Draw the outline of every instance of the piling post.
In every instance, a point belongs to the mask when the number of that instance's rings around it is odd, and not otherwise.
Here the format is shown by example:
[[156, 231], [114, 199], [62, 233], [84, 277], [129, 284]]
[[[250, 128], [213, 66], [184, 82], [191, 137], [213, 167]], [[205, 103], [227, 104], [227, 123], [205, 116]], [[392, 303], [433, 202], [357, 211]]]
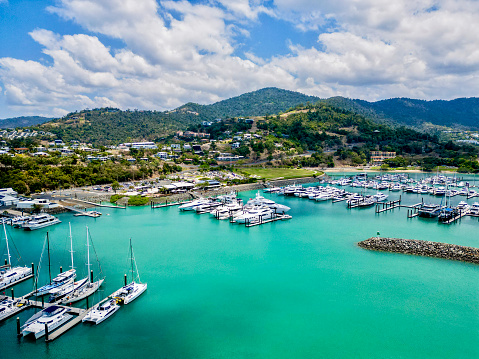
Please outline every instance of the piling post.
[[14, 299], [14, 290], [15, 289], [11, 288], [11, 295], [13, 301]]
[[47, 343], [49, 335], [48, 326], [46, 322], [44, 326], [45, 328], [45, 340]]
[[31, 263], [32, 274], [34, 277], [35, 274], [34, 263]]
[[127, 283], [127, 276], [128, 275], [124, 274], [124, 284], [126, 287]]
[[8, 261], [9, 260], [5, 259], [5, 266], [8, 266]]
[[93, 283], [93, 270], [91, 270], [90, 273], [90, 282]]
[[62, 271], [62, 266], [60, 266], [60, 273], [62, 273], [63, 269]]
[[20, 319], [18, 316], [16, 319], [17, 335], [17, 337], [21, 337], [22, 336], [21, 332]]
[[42, 309], [43, 307], [44, 309], [44, 296], [41, 296]]
[[89, 299], [87, 298], [89, 298], [87, 295], [86, 300], [86, 308], [89, 309]]

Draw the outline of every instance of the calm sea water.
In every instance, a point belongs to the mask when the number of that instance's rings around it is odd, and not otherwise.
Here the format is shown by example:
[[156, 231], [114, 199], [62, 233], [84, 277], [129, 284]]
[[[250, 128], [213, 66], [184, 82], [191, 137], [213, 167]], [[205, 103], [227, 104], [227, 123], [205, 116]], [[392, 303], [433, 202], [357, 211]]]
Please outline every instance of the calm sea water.
[[[52, 343], [16, 338], [15, 318], [0, 323], [0, 358], [90, 358], [94, 356], [109, 358], [294, 358], [479, 358], [479, 266], [437, 259], [367, 251], [356, 246], [357, 242], [375, 235], [431, 240], [479, 247], [478, 219], [466, 218], [459, 223], [448, 226], [429, 220], [406, 218], [406, 208], [376, 215], [373, 208], [347, 210], [345, 203], [321, 203], [303, 199], [265, 195], [291, 207], [292, 220], [248, 228], [194, 213], [180, 213], [176, 207], [161, 209], [140, 208], [102, 209], [104, 215], [97, 219], [60, 215], [61, 224], [50, 228], [52, 267], [55, 275], [60, 265], [67, 270], [69, 265], [68, 221], [72, 226], [76, 266], [81, 273], [85, 265], [85, 225], [89, 226], [94, 245], [106, 279], [101, 296], [107, 296], [123, 284], [123, 275], [129, 268], [128, 247], [131, 236], [142, 281], [149, 283], [147, 292], [98, 326], [80, 324]], [[25, 263], [38, 262], [47, 230], [27, 232], [10, 228], [9, 232]], [[32, 290], [32, 280], [15, 287], [15, 295]], [[402, 195], [403, 202], [413, 204], [421, 201], [420, 195]], [[30, 310], [20, 314], [22, 323], [35, 312]], [[244, 192], [239, 195], [246, 200], [255, 192]], [[47, 271], [45, 261], [41, 277], [46, 281]]]

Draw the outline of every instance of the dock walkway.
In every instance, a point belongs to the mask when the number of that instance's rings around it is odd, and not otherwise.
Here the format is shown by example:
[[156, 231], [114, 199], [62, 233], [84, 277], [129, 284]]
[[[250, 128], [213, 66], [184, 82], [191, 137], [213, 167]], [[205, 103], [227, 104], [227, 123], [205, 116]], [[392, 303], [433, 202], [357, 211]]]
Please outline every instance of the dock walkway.
[[91, 217], [94, 218], [100, 217], [101, 216], [97, 213], [93, 213], [89, 211], [83, 211], [77, 208], [69, 206], [64, 205], [63, 207], [69, 210], [69, 211], [76, 212], [78, 215]]

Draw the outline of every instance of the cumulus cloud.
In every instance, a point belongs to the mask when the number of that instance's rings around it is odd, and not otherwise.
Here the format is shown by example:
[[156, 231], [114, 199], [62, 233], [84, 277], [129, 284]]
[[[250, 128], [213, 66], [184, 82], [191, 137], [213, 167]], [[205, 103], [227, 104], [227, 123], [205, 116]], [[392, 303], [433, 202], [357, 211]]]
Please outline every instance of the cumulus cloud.
[[[67, 35], [54, 33], [46, 29], [35, 29], [29, 34], [42, 48], [43, 53], [52, 60], [48, 63], [10, 58], [0, 58], [0, 76], [7, 105], [12, 111], [60, 114], [76, 109], [106, 106], [167, 110], [189, 101], [208, 103], [267, 86], [276, 86], [324, 97], [339, 95], [372, 100], [400, 96], [430, 99], [479, 95], [479, 41], [474, 28], [479, 21], [479, 3], [471, 0], [372, 0], [338, 0], [333, 2], [322, 0], [206, 0], [196, 3], [168, 0], [58, 0], [56, 5], [48, 8], [50, 12], [82, 26], [85, 33]], [[249, 34], [248, 27], [261, 26], [259, 14], [291, 22], [300, 31], [316, 34], [316, 46], [303, 47], [301, 43], [290, 43], [289, 54], [263, 59], [250, 51], [239, 56], [236, 44]], [[100, 35], [122, 40], [123, 47], [111, 48], [102, 43]]]

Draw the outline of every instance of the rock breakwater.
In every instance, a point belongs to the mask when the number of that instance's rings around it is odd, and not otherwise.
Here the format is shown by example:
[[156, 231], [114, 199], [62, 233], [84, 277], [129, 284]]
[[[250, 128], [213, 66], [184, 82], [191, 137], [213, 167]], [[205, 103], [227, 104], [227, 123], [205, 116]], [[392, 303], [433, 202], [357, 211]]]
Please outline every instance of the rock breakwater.
[[373, 237], [358, 243], [359, 247], [372, 250], [408, 254], [446, 259], [474, 263], [479, 265], [479, 249], [477, 248], [456, 245], [444, 243], [419, 240], [377, 237]]

